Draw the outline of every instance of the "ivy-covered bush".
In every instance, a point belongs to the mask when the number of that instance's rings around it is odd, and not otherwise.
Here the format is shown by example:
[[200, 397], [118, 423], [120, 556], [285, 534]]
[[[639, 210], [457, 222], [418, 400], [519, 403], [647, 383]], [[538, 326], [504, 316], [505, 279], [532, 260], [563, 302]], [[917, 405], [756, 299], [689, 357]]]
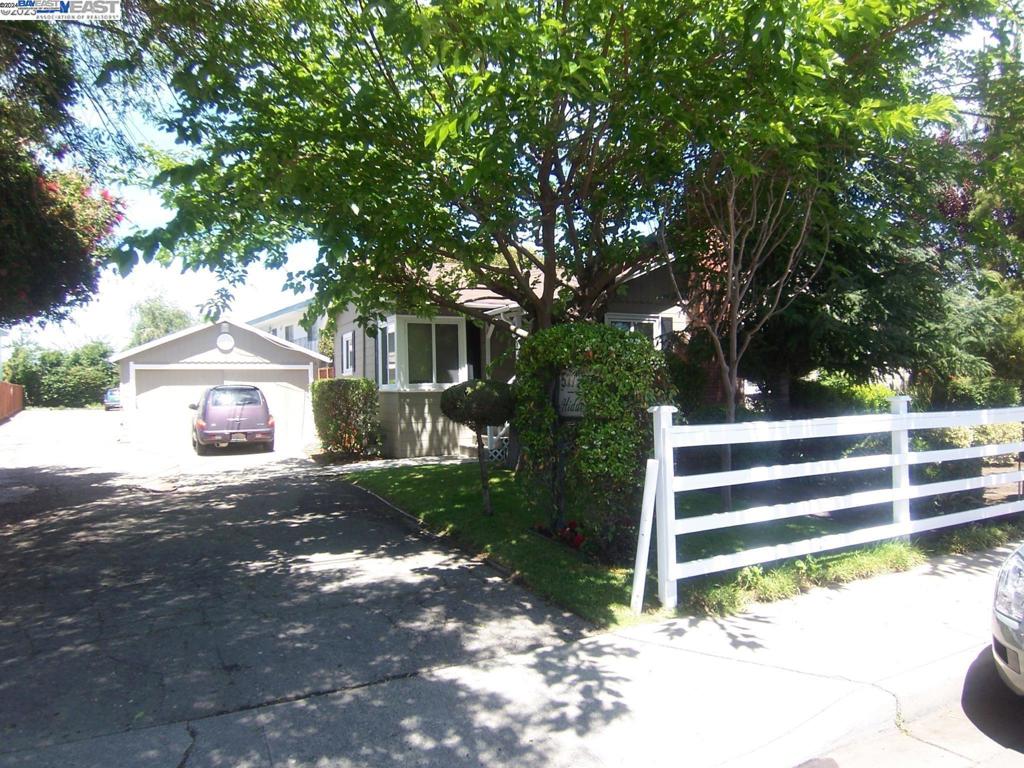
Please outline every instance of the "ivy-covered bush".
[[[546, 506], [551, 516], [551, 530], [561, 530], [569, 518], [581, 524], [585, 550], [608, 562], [626, 562], [633, 552], [645, 463], [652, 446], [652, 419], [647, 410], [652, 405], [670, 402], [672, 393], [664, 356], [644, 337], [602, 325], [577, 323], [557, 326], [533, 334], [523, 342], [517, 364], [513, 424], [518, 433], [521, 449], [520, 477], [529, 484], [531, 496]], [[559, 419], [553, 401], [557, 377], [561, 371], [576, 371], [584, 414], [580, 419]]]
[[339, 378], [314, 381], [312, 387], [312, 404], [314, 421], [324, 452], [343, 458], [368, 458], [380, 455], [382, 443], [377, 388], [374, 382], [363, 378]]

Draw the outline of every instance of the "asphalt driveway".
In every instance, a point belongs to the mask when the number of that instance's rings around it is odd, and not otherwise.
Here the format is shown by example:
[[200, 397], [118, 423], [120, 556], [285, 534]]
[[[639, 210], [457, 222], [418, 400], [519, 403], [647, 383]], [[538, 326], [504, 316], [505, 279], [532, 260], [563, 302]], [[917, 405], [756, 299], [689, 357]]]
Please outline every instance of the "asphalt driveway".
[[[150, 454], [118, 442], [115, 413], [26, 411], [0, 427], [0, 701], [0, 766], [83, 765], [269, 765], [272, 743], [245, 742], [243, 753], [229, 750], [230, 734], [196, 740], [204, 722], [285, 703], [299, 705], [336, 692], [355, 691], [451, 666], [487, 660], [580, 637], [583, 625], [502, 579], [497, 573], [422, 535], [377, 500], [300, 457], [237, 453], [188, 470], [185, 457]], [[109, 750], [134, 733], [153, 738], [126, 740], [112, 763]], [[317, 724], [300, 719], [295, 727], [315, 736]], [[89, 762], [100, 743], [107, 752]]]

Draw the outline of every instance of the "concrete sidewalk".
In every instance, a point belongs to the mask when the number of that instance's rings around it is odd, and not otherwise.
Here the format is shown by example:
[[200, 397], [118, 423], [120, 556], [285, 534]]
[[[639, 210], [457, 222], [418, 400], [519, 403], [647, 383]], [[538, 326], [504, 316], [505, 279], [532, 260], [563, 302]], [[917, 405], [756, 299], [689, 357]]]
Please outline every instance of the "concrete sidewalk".
[[673, 620], [590, 637], [554, 647], [391, 679], [349, 690], [202, 719], [129, 731], [28, 752], [0, 754], [0, 766], [182, 766], [253, 766], [549, 766], [795, 766], [839, 744], [933, 709], [957, 695], [969, 667], [987, 650], [994, 573], [1012, 547], [972, 556], [941, 558], [909, 573], [888, 575], [751, 609], [744, 615], [727, 619]]

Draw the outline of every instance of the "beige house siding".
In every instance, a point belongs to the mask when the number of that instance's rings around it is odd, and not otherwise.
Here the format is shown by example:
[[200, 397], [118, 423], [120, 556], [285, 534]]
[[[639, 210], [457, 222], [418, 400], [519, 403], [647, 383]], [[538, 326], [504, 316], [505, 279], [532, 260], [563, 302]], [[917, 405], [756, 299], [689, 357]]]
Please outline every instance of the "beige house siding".
[[[378, 393], [386, 456], [398, 458], [458, 454], [460, 445], [473, 445], [475, 440], [471, 430], [451, 422], [440, 411], [440, 391], [388, 388]], [[666, 331], [670, 322], [673, 331], [686, 328], [686, 315], [678, 306], [671, 282], [662, 269], [634, 279], [624, 285], [620, 294], [607, 307], [608, 315], [660, 318], [660, 325], [656, 326], [656, 336]], [[336, 375], [361, 377], [377, 381], [376, 337], [368, 334], [356, 323], [357, 312], [350, 307], [337, 314], [334, 358]], [[490, 334], [490, 368], [485, 364], [488, 334], [486, 328], [473, 330], [468, 319], [465, 326], [467, 367], [472, 368], [471, 375], [509, 381], [515, 374], [514, 337], [508, 330], [495, 328]], [[355, 342], [355, 368], [351, 373], [343, 373], [343, 338], [352, 332]], [[403, 342], [399, 340], [399, 366], [403, 357]], [[440, 311], [440, 316], [454, 313]]]
[[652, 316], [657, 315], [671, 319], [673, 330], [679, 331], [685, 329], [687, 320], [684, 310], [678, 306], [678, 300], [670, 277], [665, 272], [665, 268], [661, 268], [636, 278], [626, 283], [619, 295], [609, 301], [606, 313], [614, 315], [619, 314], [641, 316]]
[[[356, 319], [357, 313], [350, 307], [338, 314], [336, 324], [337, 331], [334, 342], [334, 356], [335, 376], [340, 377], [364, 377], [375, 381], [375, 347], [376, 339], [366, 333], [364, 329], [357, 324]], [[344, 335], [350, 332], [354, 334], [355, 346], [355, 368], [352, 374], [343, 374], [342, 348]]]
[[384, 435], [384, 454], [392, 458], [403, 458], [421, 456], [452, 455], [459, 453], [459, 443], [473, 445], [475, 438], [472, 431], [447, 419], [440, 411], [441, 392], [405, 392], [379, 391], [380, 414]]

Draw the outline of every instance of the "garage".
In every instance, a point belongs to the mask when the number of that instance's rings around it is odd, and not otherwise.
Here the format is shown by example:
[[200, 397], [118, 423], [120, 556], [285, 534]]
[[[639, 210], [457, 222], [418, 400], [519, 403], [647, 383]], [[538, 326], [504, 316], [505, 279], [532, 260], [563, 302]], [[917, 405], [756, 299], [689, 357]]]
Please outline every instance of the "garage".
[[120, 366], [124, 425], [133, 441], [188, 445], [192, 413], [188, 406], [197, 402], [205, 388], [223, 384], [253, 384], [263, 391], [275, 419], [277, 450], [296, 453], [315, 439], [310, 399], [310, 386], [319, 367], [330, 363], [328, 358], [242, 323], [226, 321], [191, 328], [114, 355], [110, 360]]

